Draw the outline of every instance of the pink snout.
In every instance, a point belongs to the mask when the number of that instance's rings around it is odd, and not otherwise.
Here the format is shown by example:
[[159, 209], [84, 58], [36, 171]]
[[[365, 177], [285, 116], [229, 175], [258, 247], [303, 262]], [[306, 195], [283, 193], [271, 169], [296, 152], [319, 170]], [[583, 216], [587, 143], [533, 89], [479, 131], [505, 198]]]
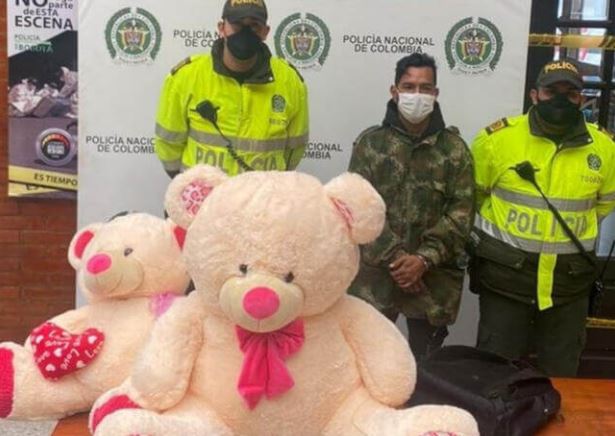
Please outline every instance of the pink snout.
[[103, 254], [97, 254], [88, 260], [87, 265], [87, 271], [90, 273], [95, 275], [103, 272], [109, 269], [112, 263], [110, 256]]
[[266, 287], [256, 287], [246, 293], [243, 299], [243, 308], [249, 315], [258, 320], [267, 318], [272, 315], [278, 310], [280, 303], [277, 293]]

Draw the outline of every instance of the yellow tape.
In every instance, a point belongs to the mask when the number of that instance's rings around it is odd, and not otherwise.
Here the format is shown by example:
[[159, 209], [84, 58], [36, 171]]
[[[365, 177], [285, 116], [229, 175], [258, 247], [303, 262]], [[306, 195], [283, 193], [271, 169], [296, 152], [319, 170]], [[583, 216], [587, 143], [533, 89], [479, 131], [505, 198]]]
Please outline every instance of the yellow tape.
[[586, 326], [589, 327], [605, 328], [610, 329], [615, 329], [615, 319], [611, 319], [597, 318], [588, 317], [587, 320]]
[[27, 184], [15, 183], [9, 183], [8, 188], [8, 195], [12, 197], [26, 197], [34, 195], [45, 194], [59, 191], [55, 189], [45, 188], [41, 187]]
[[67, 174], [58, 172], [46, 171], [37, 169], [14, 166], [9, 166], [9, 181], [49, 188], [72, 191], [77, 191], [78, 184], [76, 175]]
[[563, 35], [543, 34], [529, 34], [529, 46], [534, 47], [551, 47], [556, 46], [566, 48], [572, 48], [576, 49], [581, 48], [592, 49], [615, 50], [615, 36], [606, 36], [567, 34]]

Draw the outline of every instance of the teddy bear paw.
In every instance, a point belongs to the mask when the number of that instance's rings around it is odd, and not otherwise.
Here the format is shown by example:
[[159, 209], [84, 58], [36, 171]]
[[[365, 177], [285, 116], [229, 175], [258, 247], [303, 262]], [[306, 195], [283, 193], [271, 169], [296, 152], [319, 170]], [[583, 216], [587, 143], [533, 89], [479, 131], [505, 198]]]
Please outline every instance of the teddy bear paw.
[[99, 407], [91, 412], [90, 423], [92, 434], [105, 417], [119, 410], [128, 409], [140, 408], [140, 406], [134, 402], [126, 395], [118, 395], [112, 397]]
[[0, 418], [5, 418], [9, 416], [12, 410], [13, 404], [14, 382], [13, 352], [11, 350], [0, 348]]

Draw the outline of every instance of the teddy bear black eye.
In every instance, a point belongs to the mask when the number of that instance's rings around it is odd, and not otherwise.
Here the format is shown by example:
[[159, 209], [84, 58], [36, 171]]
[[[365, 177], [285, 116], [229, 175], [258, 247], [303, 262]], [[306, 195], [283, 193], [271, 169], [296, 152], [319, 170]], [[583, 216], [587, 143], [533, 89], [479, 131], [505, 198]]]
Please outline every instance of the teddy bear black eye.
[[126, 248], [124, 251], [124, 256], [129, 256], [133, 251], [133, 249], [131, 248]]
[[285, 282], [290, 283], [295, 279], [294, 274], [291, 272], [289, 272], [289, 273], [285, 275], [284, 280]]
[[241, 264], [239, 267], [239, 269], [242, 274], [246, 274], [248, 270], [248, 266], [245, 264]]

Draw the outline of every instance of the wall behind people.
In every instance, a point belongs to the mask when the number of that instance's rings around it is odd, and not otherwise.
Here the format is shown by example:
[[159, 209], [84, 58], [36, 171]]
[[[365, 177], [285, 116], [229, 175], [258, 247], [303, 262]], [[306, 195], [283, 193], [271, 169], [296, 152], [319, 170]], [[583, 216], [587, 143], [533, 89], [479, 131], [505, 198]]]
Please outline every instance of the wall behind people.
[[[363, 128], [381, 122], [396, 59], [415, 51], [427, 52], [436, 58], [439, 65], [438, 82], [445, 119], [459, 128], [468, 142], [480, 128], [494, 120], [522, 109], [531, 0], [486, 2], [479, 0], [450, 1], [392, 0], [377, 2], [369, 0], [268, 0], [270, 31], [267, 42], [273, 53], [284, 56], [297, 66], [308, 86], [310, 103], [310, 143], [299, 169], [315, 175], [325, 181], [346, 170], [354, 139]], [[79, 46], [80, 100], [79, 225], [107, 218], [119, 210], [137, 210], [162, 214], [162, 196], [169, 180], [153, 152], [152, 141], [156, 108], [163, 78], [180, 60], [190, 54], [209, 51], [221, 13], [223, 0], [184, 0], [172, 2], [110, 0], [103, 2], [85, 0], [80, 3]]]
[[615, 242], [615, 213], [611, 213], [608, 217], [606, 217], [602, 223], [601, 227], [600, 240], [597, 249], [597, 253], [602, 256], [607, 256], [614, 240]]
[[[74, 307], [74, 273], [66, 258], [67, 248], [76, 227], [76, 206], [74, 201], [58, 200], [17, 199], [8, 197], [7, 156], [7, 93], [2, 93], [3, 102], [0, 106], [0, 196], [0, 341], [13, 341], [22, 342], [35, 326], [57, 314]], [[6, 8], [0, 8], [0, 87], [7, 90]]]

